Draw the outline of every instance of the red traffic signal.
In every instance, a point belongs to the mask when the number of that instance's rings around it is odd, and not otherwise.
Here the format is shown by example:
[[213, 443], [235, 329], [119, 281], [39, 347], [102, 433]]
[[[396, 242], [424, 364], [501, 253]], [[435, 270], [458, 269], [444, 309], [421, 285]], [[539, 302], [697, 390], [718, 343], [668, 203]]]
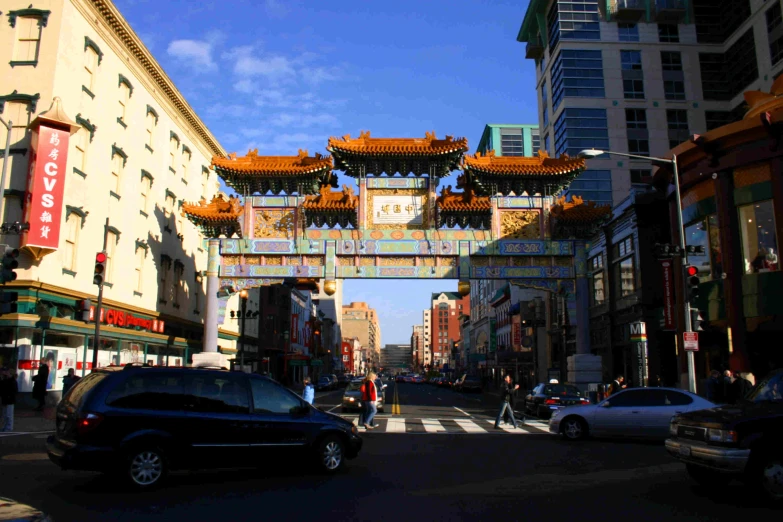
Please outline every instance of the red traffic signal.
[[107, 259], [107, 254], [104, 252], [100, 252], [96, 254], [96, 263], [105, 263]]
[[96, 258], [94, 272], [94, 284], [98, 286], [102, 286], [104, 282], [105, 276], [107, 257], [107, 253], [102, 251], [96, 254]]
[[694, 266], [687, 266], [686, 269], [686, 273], [688, 277], [693, 277], [698, 275], [698, 268]]

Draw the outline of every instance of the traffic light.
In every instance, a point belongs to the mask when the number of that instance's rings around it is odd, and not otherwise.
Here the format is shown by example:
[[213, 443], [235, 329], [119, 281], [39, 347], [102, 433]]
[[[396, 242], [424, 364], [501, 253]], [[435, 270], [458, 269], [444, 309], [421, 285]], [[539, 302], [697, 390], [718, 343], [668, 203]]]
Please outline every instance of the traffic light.
[[17, 311], [16, 306], [18, 299], [18, 293], [12, 292], [3, 291], [0, 295], [0, 314], [5, 314], [14, 313]]
[[697, 309], [690, 309], [691, 319], [691, 331], [696, 332], [703, 331], [702, 323], [704, 323], [705, 319], [701, 311]]
[[698, 268], [695, 266], [689, 265], [685, 267], [685, 293], [688, 301], [693, 305], [695, 305], [699, 297], [699, 292], [700, 280], [698, 274]]
[[7, 245], [2, 245], [3, 251], [2, 267], [0, 271], [0, 283], [4, 283], [16, 280], [17, 276], [16, 272], [14, 271], [18, 266], [17, 258], [19, 257], [19, 250]]
[[98, 252], [96, 255], [95, 267], [94, 272], [94, 284], [100, 286], [104, 285], [105, 274], [106, 268], [107, 256], [106, 252]]
[[90, 300], [80, 300], [79, 303], [79, 307], [78, 312], [77, 319], [86, 322], [90, 322], [90, 314], [91, 304], [92, 304]]

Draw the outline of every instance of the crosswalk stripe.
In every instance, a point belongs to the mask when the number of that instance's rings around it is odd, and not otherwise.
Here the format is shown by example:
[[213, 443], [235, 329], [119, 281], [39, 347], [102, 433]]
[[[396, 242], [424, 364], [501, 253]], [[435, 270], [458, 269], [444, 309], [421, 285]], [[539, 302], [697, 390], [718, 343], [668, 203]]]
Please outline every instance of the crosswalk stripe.
[[455, 423], [456, 423], [464, 430], [469, 433], [487, 432], [485, 430], [470, 420], [464, 419], [454, 419]]
[[406, 433], [406, 426], [405, 419], [397, 419], [391, 418], [387, 420], [385, 432], [390, 433]]
[[421, 419], [422, 424], [426, 432], [443, 432], [447, 431], [441, 424], [438, 420], [434, 419]]

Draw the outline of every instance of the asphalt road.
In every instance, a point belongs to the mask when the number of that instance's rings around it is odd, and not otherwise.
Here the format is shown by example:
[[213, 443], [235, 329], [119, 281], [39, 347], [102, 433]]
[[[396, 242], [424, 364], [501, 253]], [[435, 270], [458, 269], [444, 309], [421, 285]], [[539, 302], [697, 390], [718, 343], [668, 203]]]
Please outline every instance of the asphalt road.
[[[757, 506], [745, 488], [737, 483], [724, 491], [708, 491], [688, 479], [683, 466], [669, 458], [661, 444], [596, 441], [569, 443], [551, 435], [488, 430], [484, 433], [416, 432], [390, 433], [380, 429], [364, 434], [365, 444], [362, 453], [334, 477], [321, 475], [298, 463], [262, 464], [254, 469], [224, 470], [173, 475], [163, 489], [146, 493], [129, 492], [120, 484], [94, 473], [61, 471], [46, 459], [43, 446], [45, 434], [4, 437], [0, 439], [0, 495], [37, 506], [51, 514], [56, 522], [79, 521], [238, 521], [277, 520], [382, 521], [389, 520], [498, 521], [529, 520], [581, 522], [594, 520], [679, 521], [747, 519], [770, 520], [779, 518], [780, 512]], [[381, 415], [383, 423], [391, 417], [408, 423], [425, 418], [442, 420], [441, 426], [461, 420], [488, 425], [498, 398], [491, 396], [464, 396], [426, 385], [400, 384], [397, 395], [401, 416]], [[339, 404], [341, 392], [318, 394], [316, 403], [327, 409]], [[393, 384], [386, 390], [392, 398]]]

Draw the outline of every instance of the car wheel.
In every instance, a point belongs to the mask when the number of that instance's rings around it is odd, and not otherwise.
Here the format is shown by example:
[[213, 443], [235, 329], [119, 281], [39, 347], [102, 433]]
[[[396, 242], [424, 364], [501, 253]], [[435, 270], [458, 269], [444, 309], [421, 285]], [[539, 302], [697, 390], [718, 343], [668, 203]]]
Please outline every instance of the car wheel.
[[721, 487], [727, 485], [731, 480], [731, 476], [720, 473], [706, 468], [691, 464], [686, 464], [686, 469], [689, 476], [701, 485], [712, 487]]
[[161, 484], [164, 480], [168, 472], [168, 466], [164, 452], [160, 448], [153, 446], [144, 446], [131, 451], [128, 456], [126, 473], [131, 485], [139, 489], [151, 489]]
[[755, 459], [751, 456], [752, 466], [750, 470], [750, 479], [758, 485], [760, 492], [763, 492], [766, 498], [775, 503], [783, 502], [783, 454], [771, 450], [767, 450]]
[[328, 436], [320, 442], [318, 450], [318, 462], [321, 469], [328, 473], [335, 473], [343, 466], [345, 455], [345, 445], [339, 437], [335, 436]]
[[575, 441], [582, 440], [587, 437], [588, 428], [586, 422], [582, 419], [578, 417], [568, 417], [561, 422], [560, 432], [568, 440]]

